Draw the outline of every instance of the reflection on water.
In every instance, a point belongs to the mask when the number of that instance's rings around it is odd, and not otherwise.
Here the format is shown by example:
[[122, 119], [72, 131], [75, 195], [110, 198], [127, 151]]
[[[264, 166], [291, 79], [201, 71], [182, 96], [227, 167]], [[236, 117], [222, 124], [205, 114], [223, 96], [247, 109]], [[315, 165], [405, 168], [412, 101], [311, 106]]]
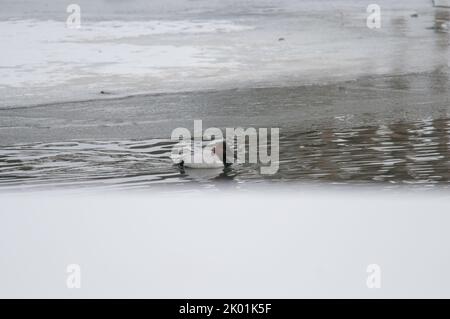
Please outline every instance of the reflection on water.
[[222, 181], [231, 185], [239, 185], [264, 181], [281, 182], [292, 181], [336, 183], [378, 183], [406, 185], [413, 184], [427, 186], [446, 185], [450, 179], [449, 166], [450, 153], [449, 146], [450, 119], [426, 119], [419, 122], [359, 127], [348, 129], [330, 129], [298, 133], [291, 131], [281, 131], [280, 142], [280, 168], [277, 174], [270, 176], [260, 175], [258, 165], [234, 165], [226, 170], [220, 169], [190, 170], [182, 171], [171, 163], [170, 154], [174, 143], [167, 140], [121, 141], [83, 141], [62, 143], [15, 145], [2, 148], [0, 152], [0, 185], [2, 189], [57, 186], [79, 186], [125, 188], [144, 188], [154, 185], [189, 185], [203, 187], [215, 187]]
[[287, 151], [284, 159], [286, 170], [280, 170], [280, 175], [284, 178], [290, 178], [295, 175], [303, 179], [339, 182], [361, 181], [366, 182], [379, 182], [432, 185], [439, 183], [447, 183], [449, 179], [449, 121], [443, 119], [433, 120], [429, 119], [414, 123], [399, 123], [387, 126], [383, 125], [370, 127], [362, 127], [344, 131], [324, 130], [289, 136], [285, 137], [282, 142], [282, 148]]

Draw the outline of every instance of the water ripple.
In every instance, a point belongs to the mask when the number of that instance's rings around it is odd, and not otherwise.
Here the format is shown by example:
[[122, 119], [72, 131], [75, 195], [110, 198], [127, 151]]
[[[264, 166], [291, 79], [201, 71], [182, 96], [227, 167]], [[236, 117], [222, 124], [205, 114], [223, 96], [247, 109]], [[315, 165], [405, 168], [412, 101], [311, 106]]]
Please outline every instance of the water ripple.
[[281, 131], [279, 171], [274, 175], [261, 175], [257, 164], [234, 165], [229, 170], [200, 170], [182, 171], [171, 162], [170, 155], [174, 142], [162, 139], [109, 141], [75, 141], [56, 143], [19, 144], [2, 147], [0, 151], [0, 189], [68, 186], [75, 187], [144, 188], [154, 185], [179, 185], [194, 184], [203, 187], [214, 187], [221, 181], [228, 181], [238, 186], [246, 183], [299, 181], [306, 182], [383, 184], [392, 185], [416, 185], [427, 187], [438, 185], [448, 185], [449, 179], [450, 141], [449, 137], [450, 123], [449, 119], [425, 119], [421, 121], [409, 123], [401, 122], [390, 125], [367, 126], [348, 129], [330, 129], [305, 132], [297, 132], [293, 129]]

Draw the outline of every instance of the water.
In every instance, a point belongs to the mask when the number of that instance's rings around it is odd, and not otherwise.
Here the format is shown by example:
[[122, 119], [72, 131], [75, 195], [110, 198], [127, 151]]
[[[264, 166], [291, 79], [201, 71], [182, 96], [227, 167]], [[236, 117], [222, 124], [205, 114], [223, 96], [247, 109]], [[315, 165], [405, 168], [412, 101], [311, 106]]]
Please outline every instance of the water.
[[292, 181], [352, 184], [411, 185], [430, 187], [437, 185], [447, 186], [450, 180], [450, 118], [412, 122], [401, 122], [389, 125], [380, 125], [357, 127], [350, 129], [334, 129], [316, 130], [302, 133], [286, 132], [280, 136], [280, 165], [278, 173], [274, 175], [260, 175], [259, 164], [237, 164], [228, 169], [182, 170], [172, 163], [170, 156], [174, 142], [161, 139], [141, 140], [87, 141], [75, 141], [64, 143], [33, 143], [3, 147], [0, 153], [0, 188], [5, 189], [12, 189], [60, 187], [89, 187], [113, 189], [145, 189], [154, 186], [169, 185], [209, 188], [229, 186], [243, 187], [260, 182], [287, 182]]
[[[2, 144], [0, 151], [0, 190], [54, 188], [137, 189], [145, 190], [163, 187], [168, 189], [241, 188], [270, 183], [344, 184], [379, 185], [388, 188], [406, 185], [423, 188], [448, 185], [449, 177], [449, 129], [450, 105], [448, 96], [449, 76], [446, 72], [434, 71], [429, 73], [409, 74], [395, 76], [363, 78], [355, 81], [306, 86], [262, 88], [134, 96], [129, 98], [62, 103], [23, 108], [0, 109], [0, 133]], [[180, 170], [171, 160], [170, 155], [174, 142], [170, 141], [171, 131], [177, 127], [185, 127], [192, 131], [194, 119], [203, 119], [203, 129], [209, 127], [280, 128], [279, 171], [273, 175], [261, 175], [259, 164], [238, 164], [226, 170]]]
[[412, 123], [402, 122], [389, 125], [368, 126], [339, 131], [332, 129], [320, 131], [314, 131], [302, 134], [294, 134], [283, 139], [283, 145], [286, 150], [293, 150], [284, 156], [285, 173], [281, 172], [281, 176], [286, 179], [319, 180], [329, 182], [349, 183], [356, 182], [381, 182], [393, 184], [418, 184], [429, 186], [440, 184], [446, 185], [449, 180], [449, 137], [450, 123], [448, 119], [430, 119]]

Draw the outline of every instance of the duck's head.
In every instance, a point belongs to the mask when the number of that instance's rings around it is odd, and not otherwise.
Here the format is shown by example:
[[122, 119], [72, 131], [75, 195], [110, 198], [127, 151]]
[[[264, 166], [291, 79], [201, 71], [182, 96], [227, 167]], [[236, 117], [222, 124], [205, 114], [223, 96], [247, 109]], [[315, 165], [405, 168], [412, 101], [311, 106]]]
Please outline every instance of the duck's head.
[[224, 166], [228, 166], [232, 164], [227, 160], [227, 146], [225, 140], [224, 141], [220, 141], [215, 144], [212, 149], [213, 154], [217, 155], [222, 161], [224, 164]]

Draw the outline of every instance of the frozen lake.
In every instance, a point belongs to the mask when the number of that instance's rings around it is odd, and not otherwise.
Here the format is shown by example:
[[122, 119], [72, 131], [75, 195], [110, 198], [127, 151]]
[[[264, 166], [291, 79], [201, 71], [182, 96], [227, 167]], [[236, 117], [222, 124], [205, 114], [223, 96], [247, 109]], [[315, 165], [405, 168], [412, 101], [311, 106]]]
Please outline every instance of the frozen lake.
[[[221, 1], [127, 1], [126, 5], [118, 1], [77, 1], [81, 8], [81, 29], [66, 28], [66, 3], [62, 1], [2, 1], [0, 17], [0, 39], [4, 45], [0, 54], [0, 107], [27, 106], [45, 103], [116, 97], [139, 93], [172, 92], [213, 89], [278, 86], [291, 86], [354, 79], [368, 75], [404, 74], [449, 69], [448, 30], [449, 10], [433, 8], [429, 0], [399, 1], [378, 1], [382, 11], [381, 29], [370, 29], [366, 26], [367, 4], [363, 1]], [[100, 91], [111, 93], [105, 96]]]

